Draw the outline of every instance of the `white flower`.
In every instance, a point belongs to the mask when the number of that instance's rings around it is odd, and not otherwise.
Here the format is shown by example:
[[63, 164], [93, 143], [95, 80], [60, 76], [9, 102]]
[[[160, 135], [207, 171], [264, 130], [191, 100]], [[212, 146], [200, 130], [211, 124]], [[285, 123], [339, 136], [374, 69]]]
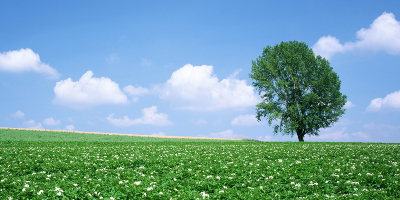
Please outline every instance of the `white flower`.
[[159, 192], [159, 194], [164, 194], [161, 192]]
[[301, 187], [300, 183], [298, 183], [294, 185], [297, 187]]
[[141, 185], [141, 181], [136, 181], [138, 182], [134, 182], [135, 185]]
[[219, 180], [220, 180], [220, 177], [219, 176], [215, 177]]
[[110, 200], [116, 200], [112, 197], [110, 197]]
[[119, 181], [119, 184], [123, 184], [123, 182], [121, 181]]
[[25, 184], [24, 187], [28, 188], [30, 186], [27, 184]]
[[278, 159], [278, 162], [282, 162], [282, 159]]
[[152, 189], [154, 188], [150, 187], [146, 189], [148, 190], [146, 191], [149, 191], [154, 190]]
[[40, 195], [45, 191], [41, 190], [36, 194]]
[[23, 187], [22, 192], [26, 191], [26, 188], [24, 188]]
[[89, 193], [86, 194], [91, 197], [92, 195]]
[[77, 184], [72, 184], [76, 187], [79, 185]]
[[297, 164], [301, 163], [301, 161], [296, 161], [296, 165]]
[[60, 196], [61, 196], [61, 192], [58, 192], [57, 195]]
[[220, 193], [224, 193], [224, 191], [222, 190], [220, 191], [218, 192]]
[[203, 199], [207, 198], [205, 197], [209, 198], [209, 195], [204, 192], [201, 192]]
[[177, 181], [177, 179], [175, 178], [172, 180]]
[[291, 182], [292, 185], [296, 183], [292, 182]]

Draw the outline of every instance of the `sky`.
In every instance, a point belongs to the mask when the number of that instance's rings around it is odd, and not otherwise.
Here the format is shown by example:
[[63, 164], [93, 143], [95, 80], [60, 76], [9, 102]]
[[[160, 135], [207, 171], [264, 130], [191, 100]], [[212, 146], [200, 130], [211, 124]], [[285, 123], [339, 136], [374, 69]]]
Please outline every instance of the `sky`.
[[184, 136], [255, 139], [265, 141], [298, 141], [297, 136], [275, 135], [264, 117], [257, 123], [255, 105], [261, 102], [260, 96], [253, 86], [249, 75], [253, 61], [260, 57], [264, 47], [295, 40], [306, 43], [315, 53], [328, 59], [341, 81], [341, 92], [348, 96], [345, 113], [333, 126], [320, 130], [319, 136], [304, 137], [305, 141], [356, 142], [400, 142], [400, 1], [394, 1], [278, 1], [204, 1], [5, 1], [0, 5], [0, 127], [26, 128], [150, 135]]

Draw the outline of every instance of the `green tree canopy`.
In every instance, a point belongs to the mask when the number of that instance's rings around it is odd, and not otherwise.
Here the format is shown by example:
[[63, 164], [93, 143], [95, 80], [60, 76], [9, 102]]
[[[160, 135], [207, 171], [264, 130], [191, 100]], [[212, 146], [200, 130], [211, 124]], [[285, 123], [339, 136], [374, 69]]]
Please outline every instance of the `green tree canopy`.
[[342, 94], [340, 91], [341, 82], [338, 76], [332, 69], [328, 60], [319, 56], [315, 56], [312, 49], [307, 46], [304, 42], [292, 41], [287, 42], [282, 42], [278, 45], [273, 46], [268, 46], [264, 49], [262, 54], [256, 61], [252, 61], [252, 71], [249, 75], [253, 80], [253, 85], [259, 92], [263, 101], [256, 106], [257, 118], [260, 122], [262, 117], [267, 118], [270, 126], [273, 120], [277, 120], [279, 124], [274, 126], [274, 135], [281, 131], [283, 135], [292, 135], [297, 134], [299, 141], [304, 141], [304, 135], [314, 135], [318, 136], [319, 129], [328, 127], [337, 122], [339, 118], [346, 111], [343, 107], [346, 102], [347, 96]]

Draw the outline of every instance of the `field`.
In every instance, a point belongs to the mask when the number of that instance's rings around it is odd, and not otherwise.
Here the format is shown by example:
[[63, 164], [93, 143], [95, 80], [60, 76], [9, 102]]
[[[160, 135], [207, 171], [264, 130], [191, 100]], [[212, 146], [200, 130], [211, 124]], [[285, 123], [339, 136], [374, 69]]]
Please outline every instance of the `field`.
[[71, 133], [13, 130], [0, 129], [0, 199], [166, 199], [297, 199], [301, 198], [314, 199], [400, 199], [399, 173], [400, 144], [362, 143], [327, 143], [307, 142], [303, 143], [213, 140], [201, 140], [137, 137]]

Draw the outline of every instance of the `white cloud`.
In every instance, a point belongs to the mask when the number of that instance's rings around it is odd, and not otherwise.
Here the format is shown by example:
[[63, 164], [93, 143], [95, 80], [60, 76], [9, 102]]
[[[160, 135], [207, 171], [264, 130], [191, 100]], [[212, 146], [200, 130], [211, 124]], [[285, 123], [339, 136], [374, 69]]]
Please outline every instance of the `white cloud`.
[[367, 134], [360, 131], [358, 132], [351, 133], [347, 133], [345, 132], [347, 128], [345, 127], [344, 127], [339, 130], [333, 131], [330, 129], [322, 130], [322, 133], [318, 136], [314, 136], [310, 138], [310, 140], [319, 141], [330, 141], [341, 142], [339, 141], [346, 142], [357, 142], [368, 141], [370, 138], [371, 137]]
[[47, 64], [41, 62], [39, 54], [35, 53], [31, 49], [27, 48], [25, 49], [21, 48], [20, 50], [17, 50], [0, 53], [0, 70], [10, 72], [19, 72], [32, 71], [46, 75], [50, 78], [54, 78], [56, 79], [60, 77], [60, 74], [56, 70], [52, 68]]
[[18, 110], [18, 111], [12, 114], [11, 116], [16, 118], [20, 118], [20, 119], [24, 117], [25, 115], [22, 111]]
[[348, 109], [357, 106], [350, 101], [347, 101], [344, 106], [345, 109]]
[[232, 139], [236, 139], [241, 137], [239, 135], [234, 133], [232, 130], [229, 129], [221, 132], [214, 133], [211, 133], [209, 136], [213, 138], [219, 138]]
[[382, 110], [394, 110], [392, 109], [399, 110], [400, 108], [400, 90], [387, 95], [385, 98], [376, 98], [371, 101], [369, 105], [366, 109], [366, 111], [371, 112], [376, 112]]
[[43, 129], [42, 125], [40, 124], [42, 123], [37, 123], [33, 120], [27, 120], [29, 121], [25, 121], [24, 124], [26, 126], [30, 129]]
[[156, 136], [166, 136], [167, 134], [163, 132], [159, 131], [161, 132], [151, 134], [151, 135]]
[[143, 116], [139, 118], [133, 119], [129, 119], [129, 117], [127, 116], [123, 116], [125, 117], [119, 119], [117, 118], [113, 118], [114, 114], [110, 114], [106, 119], [112, 124], [116, 126], [126, 127], [129, 126], [144, 124], [148, 125], [165, 126], [172, 125], [172, 121], [168, 120], [168, 115], [164, 113], [157, 113], [157, 109], [156, 105], [151, 107], [142, 109]]
[[127, 94], [133, 97], [132, 100], [134, 102], [138, 102], [139, 98], [136, 96], [140, 96], [152, 94], [152, 90], [151, 92], [149, 89], [139, 86], [135, 86], [137, 87], [130, 85], [123, 87], [123, 91]]
[[246, 126], [261, 125], [266, 123], [264, 122], [258, 122], [256, 116], [254, 115], [239, 115], [238, 117], [234, 118], [231, 122], [232, 125], [235, 126]]
[[231, 108], [242, 108], [256, 105], [261, 100], [254, 92], [254, 87], [247, 85], [246, 80], [240, 80], [233, 78], [238, 72], [237, 70], [230, 78], [224, 79], [220, 81], [213, 72], [213, 66], [201, 65], [203, 66], [193, 66], [188, 64], [172, 73], [170, 79], [165, 83], [154, 88], [159, 94], [161, 99], [170, 101], [176, 107], [182, 109], [205, 111], [216, 110]]
[[72, 124], [68, 125], [64, 128], [68, 131], [74, 131], [75, 129], [74, 125]]
[[347, 43], [343, 45], [341, 44], [340, 43], [338, 39], [329, 35], [328, 36], [324, 36], [320, 38], [317, 42], [312, 48], [315, 54], [317, 55], [321, 55], [321, 57], [325, 57], [326, 59], [330, 59], [334, 54], [351, 50], [353, 49], [353, 44], [351, 43]]
[[262, 137], [264, 136], [259, 136], [257, 139], [261, 141], [272, 141], [272, 136], [265, 135], [267, 136]]
[[68, 120], [70, 122], [74, 122], [74, 121], [72, 117], [69, 117]]
[[111, 64], [112, 63], [118, 62], [120, 58], [119, 58], [117, 54], [113, 53], [114, 54], [109, 55], [106, 59], [107, 62]]
[[62, 105], [66, 105], [76, 109], [80, 109], [99, 105], [110, 104], [125, 104], [129, 102], [127, 97], [120, 89], [118, 84], [114, 82], [110, 79], [105, 77], [97, 78], [93, 77], [93, 71], [87, 71], [78, 81], [74, 82], [70, 78], [57, 82], [54, 88], [55, 96], [53, 103]]
[[50, 126], [55, 126], [60, 124], [61, 123], [60, 120], [55, 120], [51, 117], [49, 118], [44, 119], [43, 124]]
[[152, 62], [150, 60], [143, 58], [141, 60], [141, 65], [144, 66], [148, 66], [152, 65]]
[[205, 125], [209, 123], [205, 120], [203, 119], [199, 119], [201, 120], [198, 120], [194, 122], [196, 126], [197, 125]]
[[342, 45], [337, 38], [330, 36], [330, 35], [321, 37], [317, 42], [312, 48], [315, 54], [330, 59], [334, 54], [344, 52], [355, 50], [368, 51], [378, 52], [379, 51], [387, 52], [389, 54], [396, 55], [400, 54], [400, 22], [396, 20], [393, 13], [388, 13], [384, 12], [382, 15], [375, 19], [368, 29], [363, 28], [356, 32], [357, 42], [349, 42]]

